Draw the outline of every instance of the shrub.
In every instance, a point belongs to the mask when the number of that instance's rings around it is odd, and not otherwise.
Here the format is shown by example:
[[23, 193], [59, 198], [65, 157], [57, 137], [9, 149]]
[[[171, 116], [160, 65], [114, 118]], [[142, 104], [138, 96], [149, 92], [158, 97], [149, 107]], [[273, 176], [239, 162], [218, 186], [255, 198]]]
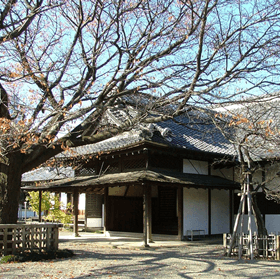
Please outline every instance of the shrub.
[[[41, 206], [41, 210], [45, 212], [47, 212], [46, 219], [47, 220], [55, 222], [59, 222], [65, 224], [67, 224], [71, 222], [72, 218], [72, 214], [68, 213], [66, 213], [62, 210], [60, 209], [64, 206], [63, 204], [59, 199], [59, 197], [58, 197], [53, 194], [49, 192], [43, 192], [42, 195]], [[27, 199], [29, 202], [31, 209], [37, 213], [38, 216], [39, 214], [39, 192], [31, 191], [28, 196]], [[70, 208], [70, 204], [68, 204], [66, 209]]]

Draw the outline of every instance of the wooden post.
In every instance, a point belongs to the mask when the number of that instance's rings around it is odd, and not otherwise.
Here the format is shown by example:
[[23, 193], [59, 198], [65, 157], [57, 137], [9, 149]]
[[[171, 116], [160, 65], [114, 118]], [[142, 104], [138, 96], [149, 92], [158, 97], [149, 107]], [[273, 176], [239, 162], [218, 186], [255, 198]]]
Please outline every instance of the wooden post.
[[148, 241], [149, 243], [153, 243], [152, 232], [152, 205], [151, 188], [153, 186], [147, 186], [147, 204], [148, 208], [147, 211], [148, 219], [147, 223], [148, 221], [147, 227], [148, 225], [148, 232], [147, 230], [148, 236]]
[[280, 237], [278, 234], [276, 237], [276, 260], [280, 260]]
[[104, 218], [103, 216], [104, 220], [104, 223], [103, 228], [104, 234], [106, 237], [107, 227], [107, 217], [108, 211], [107, 213], [108, 209], [108, 187], [104, 187]]
[[41, 216], [42, 208], [42, 190], [39, 190], [39, 222], [42, 222], [42, 214]]
[[8, 241], [7, 243], [8, 239], [8, 229], [7, 227], [3, 229], [3, 234], [4, 234], [3, 238], [4, 250], [4, 255], [8, 255]]
[[248, 176], [247, 189], [247, 197], [248, 215], [248, 222], [249, 240], [249, 248], [250, 252], [251, 260], [253, 260], [253, 246], [252, 229], [252, 223], [251, 225], [252, 219], [252, 199], [250, 191], [249, 176], [250, 175], [246, 175]]
[[208, 234], [210, 237], [211, 233], [211, 190], [212, 189], [208, 188]]
[[73, 229], [75, 237], [79, 237], [78, 228], [78, 205], [79, 195], [78, 191], [75, 190], [73, 194], [74, 214], [74, 224]]
[[183, 187], [179, 186], [177, 190], [178, 208], [178, 240], [183, 240]]
[[144, 185], [143, 188], [143, 240], [144, 238], [143, 243], [144, 247], [149, 247], [148, 242], [148, 198], [148, 186]]
[[223, 240], [224, 254], [227, 254], [227, 233], [224, 233], [223, 236]]
[[53, 235], [54, 241], [54, 243], [53, 247], [54, 245], [54, 250], [58, 250], [58, 243], [59, 235], [58, 226], [56, 226], [58, 225], [54, 226], [53, 231], [54, 229], [54, 237]]
[[85, 210], [84, 215], [85, 219], [84, 224], [86, 233], [87, 231], [87, 216], [88, 216], [87, 212], [88, 210], [87, 203], [88, 197], [86, 192], [85, 194]]
[[22, 232], [21, 236], [22, 240], [22, 247], [21, 245], [22, 249], [20, 250], [24, 251], [25, 247], [26, 249], [27, 247], [26, 241], [27, 243], [26, 236], [26, 227], [25, 224], [22, 228]]
[[233, 190], [229, 190], [229, 202], [230, 208], [229, 212], [230, 210], [229, 217], [229, 229], [231, 233], [233, 230], [233, 221], [234, 215], [233, 217], [234, 209], [233, 210], [234, 205], [233, 200], [234, 202], [233, 197], [234, 195]]

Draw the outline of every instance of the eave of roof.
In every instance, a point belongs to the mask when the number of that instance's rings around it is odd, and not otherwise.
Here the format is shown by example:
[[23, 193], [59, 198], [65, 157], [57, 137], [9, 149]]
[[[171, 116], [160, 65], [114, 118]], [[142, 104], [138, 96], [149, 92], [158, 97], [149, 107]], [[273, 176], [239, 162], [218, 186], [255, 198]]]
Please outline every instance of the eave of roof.
[[70, 192], [77, 190], [80, 192], [92, 190], [93, 192], [95, 188], [101, 189], [100, 188], [117, 186], [132, 185], [142, 185], [149, 184], [166, 185], [175, 187], [180, 186], [192, 188], [206, 188], [229, 189], [237, 189], [240, 187], [238, 183], [221, 177], [215, 176], [196, 174], [190, 174], [177, 172], [163, 171], [141, 170], [143, 171], [135, 171], [111, 174], [107, 174], [100, 176], [86, 176], [64, 179], [42, 185], [34, 186], [22, 187], [23, 190], [28, 191], [37, 190]]

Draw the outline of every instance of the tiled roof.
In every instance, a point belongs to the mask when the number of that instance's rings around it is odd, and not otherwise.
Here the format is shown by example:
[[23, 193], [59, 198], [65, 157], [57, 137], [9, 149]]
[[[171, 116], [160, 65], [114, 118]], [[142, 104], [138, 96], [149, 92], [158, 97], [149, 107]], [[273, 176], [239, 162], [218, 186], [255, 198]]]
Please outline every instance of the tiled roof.
[[[70, 157], [76, 155], [83, 155], [96, 154], [100, 152], [104, 152], [119, 149], [146, 140], [152, 141], [156, 143], [160, 143], [165, 144], [171, 147], [175, 147], [190, 150], [229, 155], [234, 155], [236, 154], [233, 146], [213, 124], [207, 124], [206, 121], [196, 114], [191, 114], [178, 117], [174, 120], [170, 120], [154, 124], [143, 124], [139, 125], [130, 131], [126, 132], [95, 144], [91, 144], [71, 149], [71, 152], [65, 152], [57, 156], [60, 157]], [[135, 113], [131, 107], [127, 107], [124, 109], [120, 108], [116, 109], [112, 109], [107, 112], [107, 121], [114, 125], [118, 125], [126, 120]]]
[[57, 157], [69, 157], [85, 155], [96, 154], [100, 152], [104, 152], [114, 150], [134, 144], [143, 141], [144, 139], [139, 133], [138, 131], [132, 130], [131, 131], [122, 133], [122, 134], [113, 137], [100, 142], [94, 144], [90, 144], [73, 148], [69, 151], [64, 152], [58, 155]]
[[189, 116], [181, 116], [181, 117], [174, 119], [180, 122], [175, 122], [172, 120], [156, 124], [163, 129], [167, 129], [171, 132], [165, 137], [154, 137], [155, 141], [159, 142], [164, 140], [168, 145], [186, 149], [188, 150], [192, 150], [222, 154], [231, 155], [235, 155], [235, 151], [233, 146], [222, 134], [214, 125], [210, 124], [204, 124], [194, 120], [193, 124], [189, 123]]
[[74, 170], [70, 167], [62, 167], [58, 168], [54, 167], [43, 167], [45, 168], [40, 168], [27, 172], [22, 175], [22, 182], [25, 183], [39, 181], [45, 181], [62, 179], [70, 177], [74, 177]]

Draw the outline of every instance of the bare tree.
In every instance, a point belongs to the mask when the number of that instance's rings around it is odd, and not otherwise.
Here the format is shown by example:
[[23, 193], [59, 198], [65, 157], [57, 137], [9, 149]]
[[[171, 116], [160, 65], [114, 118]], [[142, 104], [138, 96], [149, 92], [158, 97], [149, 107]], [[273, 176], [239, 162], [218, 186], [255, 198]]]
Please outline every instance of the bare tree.
[[[173, 118], [188, 110], [195, 110], [197, 105], [221, 104], [229, 100], [234, 101], [239, 94], [253, 94], [253, 89], [270, 91], [279, 84], [277, 59], [279, 39], [279, 1], [253, 1], [195, 0], [154, 0], [150, 1], [134, 0], [60, 1], [23, 1], [10, 1], [2, 12], [0, 31], [0, 46], [1, 116], [0, 120], [1, 138], [1, 154], [0, 223], [16, 223], [21, 174], [36, 167], [65, 149], [103, 140], [129, 129], [141, 122], [154, 122]], [[104, 130], [98, 130], [101, 119], [107, 109], [117, 105], [120, 98], [139, 107], [138, 113], [119, 127], [108, 127]]]
[[250, 186], [249, 190], [252, 192], [252, 207], [259, 235], [267, 235], [267, 231], [260, 211], [257, 204], [257, 192], [261, 191], [265, 193], [268, 199], [278, 200], [279, 192], [279, 178], [278, 180], [279, 165], [278, 161], [279, 155], [278, 153], [280, 141], [280, 133], [279, 115], [278, 110], [280, 101], [278, 92], [275, 93], [259, 96], [241, 101], [239, 103], [229, 104], [223, 108], [218, 108], [215, 121], [217, 125], [228, 140], [232, 142], [238, 152], [238, 159], [240, 163], [240, 182], [243, 189], [249, 178]]

